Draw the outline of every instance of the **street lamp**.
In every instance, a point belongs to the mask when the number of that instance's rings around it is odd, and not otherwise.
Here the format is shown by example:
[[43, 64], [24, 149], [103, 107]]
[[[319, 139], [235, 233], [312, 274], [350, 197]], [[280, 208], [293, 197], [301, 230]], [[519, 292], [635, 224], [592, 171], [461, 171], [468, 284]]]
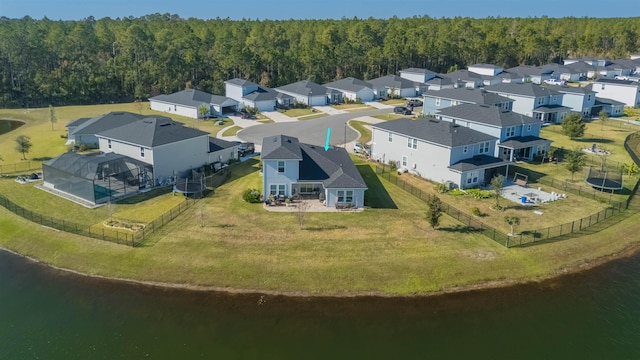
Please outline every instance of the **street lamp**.
[[346, 142], [347, 125], [347, 121], [345, 121], [344, 128], [344, 142], [343, 146], [346, 151], [347, 140]]

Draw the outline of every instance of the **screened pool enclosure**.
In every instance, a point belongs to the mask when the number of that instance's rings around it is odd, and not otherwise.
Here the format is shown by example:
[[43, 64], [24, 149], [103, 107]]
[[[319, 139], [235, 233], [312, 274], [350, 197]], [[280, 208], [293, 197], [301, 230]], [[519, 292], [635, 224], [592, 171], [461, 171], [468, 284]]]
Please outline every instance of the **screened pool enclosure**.
[[96, 204], [102, 203], [136, 193], [142, 189], [153, 186], [153, 166], [126, 156], [112, 153], [92, 155], [79, 155], [75, 153], [65, 153], [59, 157], [43, 163], [44, 186], [60, 191]]

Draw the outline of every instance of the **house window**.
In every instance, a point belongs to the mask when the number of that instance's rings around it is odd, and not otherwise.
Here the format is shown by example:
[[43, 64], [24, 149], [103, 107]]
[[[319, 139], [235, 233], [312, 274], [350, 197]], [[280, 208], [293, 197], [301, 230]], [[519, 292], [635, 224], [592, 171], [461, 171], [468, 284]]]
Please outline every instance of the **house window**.
[[283, 195], [284, 197], [285, 193], [285, 188], [286, 188], [284, 184], [271, 184], [270, 187], [270, 194], [276, 196]]
[[466, 182], [468, 186], [469, 185], [476, 184], [478, 181], [478, 172], [476, 171], [472, 171], [474, 172], [470, 172], [467, 174], [467, 178]]
[[393, 140], [393, 135], [392, 133], [388, 133], [388, 142], [392, 142]]
[[337, 193], [337, 202], [339, 203], [343, 203], [345, 200], [345, 191], [341, 190], [338, 190]]
[[466, 144], [463, 148], [463, 153], [466, 153], [464, 154], [468, 153], [468, 147]]
[[529, 131], [530, 132], [532, 128], [533, 127], [529, 124], [527, 127], [527, 131]]
[[460, 104], [460, 102], [456, 100], [453, 100], [451, 105], [454, 106], [456, 106]]
[[283, 161], [278, 161], [277, 165], [278, 169], [278, 173], [284, 173], [285, 171], [285, 162]]
[[487, 142], [480, 143], [479, 153], [481, 154], [486, 153], [490, 152], [489, 151], [490, 146], [490, 142], [487, 141]]
[[591, 95], [588, 95], [587, 97], [587, 101], [591, 101]]
[[604, 90], [605, 88], [605, 84], [601, 84], [601, 90]]
[[543, 103], [543, 98], [537, 98], [537, 105], [542, 105]]
[[417, 149], [417, 139], [412, 138], [408, 138], [408, 142], [407, 144], [408, 148]]
[[515, 136], [515, 132], [516, 128], [515, 126], [511, 127], [507, 127], [505, 133], [506, 137], [511, 137]]
[[402, 156], [402, 165], [403, 167], [407, 167], [408, 161], [408, 157], [406, 156]]
[[110, 150], [112, 147], [111, 141], [110, 139], [107, 141], [108, 147]]
[[440, 106], [441, 102], [441, 99], [440, 98], [436, 98], [435, 101], [435, 106]]
[[346, 191], [345, 201], [348, 203], [352, 203], [353, 201], [353, 191]]
[[535, 115], [535, 119], [540, 120], [542, 120], [543, 116], [543, 114], [541, 113], [537, 113], [536, 111]]
[[146, 157], [145, 156], [144, 148], [142, 147], [140, 147], [140, 157], [142, 158]]

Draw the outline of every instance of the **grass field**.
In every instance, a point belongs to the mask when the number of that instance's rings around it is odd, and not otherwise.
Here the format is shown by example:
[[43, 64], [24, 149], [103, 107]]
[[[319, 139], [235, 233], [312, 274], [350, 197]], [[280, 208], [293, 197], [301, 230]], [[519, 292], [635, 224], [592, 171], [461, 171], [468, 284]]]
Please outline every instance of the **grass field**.
[[390, 114], [374, 115], [372, 117], [382, 120], [386, 120], [387, 121], [391, 120], [395, 120], [403, 118], [413, 118], [413, 117], [405, 115], [403, 115], [388, 113]]
[[[204, 121], [150, 110], [148, 103], [132, 103], [97, 105], [79, 106], [64, 106], [55, 108], [57, 120], [52, 131], [48, 108], [24, 109], [0, 109], [0, 119], [13, 119], [25, 121], [25, 125], [9, 133], [0, 135], [0, 155], [4, 159], [3, 164], [22, 162], [22, 155], [15, 150], [15, 138], [19, 135], [26, 135], [30, 137], [33, 145], [27, 156], [28, 159], [48, 159], [59, 155], [67, 150], [65, 143], [67, 139], [59, 137], [67, 133], [65, 125], [69, 122], [84, 117], [92, 117], [114, 111], [126, 111], [151, 115], [166, 116], [192, 127], [214, 134], [233, 123], [229, 118], [221, 118]], [[217, 125], [218, 121], [223, 121], [224, 125]]]
[[238, 126], [234, 126], [227, 129], [223, 132], [222, 136], [235, 136], [239, 130], [242, 130], [242, 128]]
[[[620, 250], [637, 241], [635, 235], [640, 228], [637, 216], [624, 220], [617, 226], [594, 235], [531, 247], [507, 249], [486, 238], [468, 232], [464, 226], [445, 216], [437, 230], [431, 229], [424, 218], [424, 203], [387, 181], [378, 179], [369, 164], [357, 165], [371, 190], [364, 201], [375, 207], [360, 213], [309, 213], [301, 230], [295, 214], [266, 212], [260, 205], [242, 202], [240, 194], [244, 189], [261, 185], [256, 160], [238, 166], [231, 181], [218, 188], [214, 195], [204, 199], [166, 226], [150, 247], [132, 248], [40, 228], [0, 208], [0, 245], [23, 254], [35, 257], [44, 262], [90, 274], [169, 283], [304, 294], [342, 295], [357, 294], [421, 294], [479, 283], [543, 278], [561, 272], [564, 268]], [[204, 214], [204, 220], [197, 216], [199, 211]]]
[[280, 112], [290, 117], [296, 117], [315, 114], [318, 112], [314, 109], [310, 108], [293, 108], [295, 109], [291, 109], [285, 110]]
[[309, 120], [326, 117], [329, 116], [328, 114], [324, 113], [314, 113], [316, 114], [298, 117], [298, 120], [302, 121]]
[[406, 102], [406, 99], [389, 99], [391, 100], [385, 100], [380, 102], [387, 105], [399, 106], [403, 106]]
[[372, 138], [372, 135], [371, 124], [370, 124], [366, 122], [354, 120], [352, 120], [348, 122], [350, 126], [356, 130], [360, 133], [360, 136], [357, 141], [366, 144], [370, 142]]

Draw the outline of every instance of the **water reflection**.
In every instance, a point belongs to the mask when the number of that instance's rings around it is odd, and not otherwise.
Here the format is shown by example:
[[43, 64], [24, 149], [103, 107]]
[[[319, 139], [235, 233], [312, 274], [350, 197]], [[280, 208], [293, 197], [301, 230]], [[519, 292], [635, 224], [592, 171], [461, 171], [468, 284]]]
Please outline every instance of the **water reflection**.
[[5, 119], [0, 119], [0, 135], [7, 133], [16, 129], [23, 125], [25, 124], [21, 121], [17, 121]]

